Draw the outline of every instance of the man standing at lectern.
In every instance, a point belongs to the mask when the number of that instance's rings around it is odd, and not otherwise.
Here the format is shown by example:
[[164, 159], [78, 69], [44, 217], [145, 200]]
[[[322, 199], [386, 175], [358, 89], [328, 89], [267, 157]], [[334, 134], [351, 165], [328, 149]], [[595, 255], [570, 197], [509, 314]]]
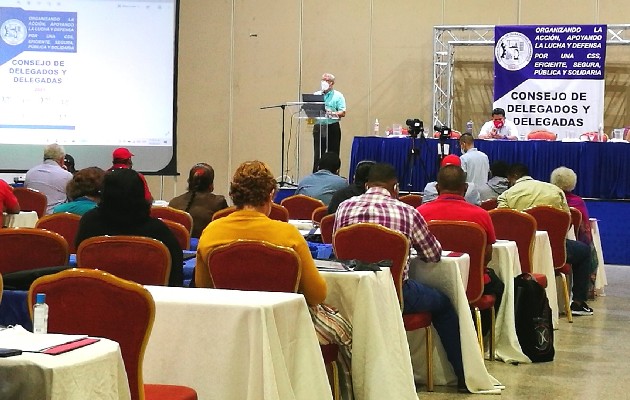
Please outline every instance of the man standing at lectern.
[[345, 99], [342, 93], [333, 89], [335, 81], [335, 76], [329, 73], [323, 73], [321, 81], [321, 90], [314, 93], [317, 94], [323, 94], [327, 118], [316, 121], [313, 128], [314, 152], [313, 173], [317, 172], [320, 156], [327, 152], [333, 152], [340, 156], [341, 130], [339, 120], [346, 115], [346, 104]]

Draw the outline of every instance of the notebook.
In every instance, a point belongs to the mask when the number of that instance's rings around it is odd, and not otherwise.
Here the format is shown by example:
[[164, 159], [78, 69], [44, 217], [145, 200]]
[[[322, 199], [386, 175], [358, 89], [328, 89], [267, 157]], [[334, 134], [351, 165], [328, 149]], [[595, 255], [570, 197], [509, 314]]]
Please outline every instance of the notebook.
[[[313, 94], [303, 93], [302, 96], [302, 103], [312, 103], [310, 104], [302, 104], [302, 109], [308, 117], [312, 118], [316, 118], [321, 116], [325, 113], [324, 94]], [[313, 103], [322, 103], [320, 104], [311, 104]]]

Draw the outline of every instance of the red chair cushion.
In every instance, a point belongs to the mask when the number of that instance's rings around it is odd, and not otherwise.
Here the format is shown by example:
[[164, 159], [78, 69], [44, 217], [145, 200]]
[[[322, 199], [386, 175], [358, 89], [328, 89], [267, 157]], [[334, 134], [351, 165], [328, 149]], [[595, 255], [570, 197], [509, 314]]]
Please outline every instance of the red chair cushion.
[[339, 348], [337, 344], [329, 344], [325, 345], [320, 345], [320, 347], [322, 354], [323, 359], [325, 364], [329, 364], [337, 360]]
[[428, 327], [432, 322], [432, 314], [429, 312], [422, 312], [418, 313], [408, 314], [403, 314], [403, 318], [404, 326], [406, 331], [411, 331], [419, 329]]
[[547, 278], [545, 274], [532, 273], [531, 275], [533, 276], [536, 281], [541, 287], [546, 288], [548, 284]]
[[189, 387], [172, 385], [154, 384], [144, 384], [145, 400], [199, 400], [196, 391]]
[[476, 307], [480, 309], [481, 310], [485, 310], [490, 308], [494, 306], [496, 299], [494, 295], [482, 295], [478, 300], [470, 304], [471, 307]]
[[560, 273], [566, 274], [570, 274], [572, 271], [572, 269], [571, 264], [569, 264], [565, 263], [562, 267], [555, 270], [555, 274], [557, 275]]

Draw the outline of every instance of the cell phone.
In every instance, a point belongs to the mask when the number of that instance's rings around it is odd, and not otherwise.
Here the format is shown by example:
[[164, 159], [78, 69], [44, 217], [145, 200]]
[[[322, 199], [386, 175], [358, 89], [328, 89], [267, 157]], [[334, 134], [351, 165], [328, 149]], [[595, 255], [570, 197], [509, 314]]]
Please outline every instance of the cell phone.
[[22, 354], [22, 350], [16, 349], [14, 349], [0, 348], [0, 357], [5, 358], [3, 357], [8, 357], [20, 355]]

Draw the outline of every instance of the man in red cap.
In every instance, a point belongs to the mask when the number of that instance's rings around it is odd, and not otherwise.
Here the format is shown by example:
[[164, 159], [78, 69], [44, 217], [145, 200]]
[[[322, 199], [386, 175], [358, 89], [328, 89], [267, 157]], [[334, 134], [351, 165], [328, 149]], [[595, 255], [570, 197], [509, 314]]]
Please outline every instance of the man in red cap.
[[[422, 204], [427, 203], [434, 200], [438, 197], [437, 182], [433, 181], [426, 184], [423, 193]], [[470, 183], [467, 189], [464, 197], [467, 202], [472, 204], [479, 205], [481, 202], [479, 192], [473, 183]], [[439, 166], [443, 167], [449, 165], [453, 165], [461, 167], [461, 160], [457, 155], [449, 154], [443, 158]]]
[[[126, 148], [121, 147], [114, 150], [112, 155], [113, 157], [112, 167], [107, 170], [110, 171], [122, 168], [129, 169], [133, 169], [133, 163], [131, 157], [135, 155]], [[145, 199], [149, 202], [153, 203], [153, 197], [149, 189], [148, 185], [144, 176], [139, 173], [140, 178], [143, 180], [145, 191]]]

